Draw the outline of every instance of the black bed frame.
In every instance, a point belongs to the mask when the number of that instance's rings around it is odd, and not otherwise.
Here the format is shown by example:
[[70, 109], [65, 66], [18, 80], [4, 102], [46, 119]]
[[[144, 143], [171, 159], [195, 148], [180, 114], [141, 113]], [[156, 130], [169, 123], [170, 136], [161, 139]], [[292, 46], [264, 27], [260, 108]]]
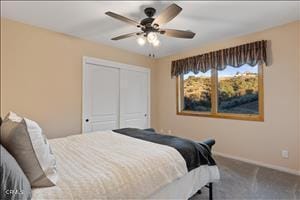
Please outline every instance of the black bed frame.
[[[210, 151], [215, 143], [215, 140], [213, 139], [209, 139], [201, 142], [197, 142], [200, 143], [205, 144], [209, 147]], [[209, 189], [209, 200], [213, 200], [213, 183], [211, 182], [206, 185], [204, 186]], [[154, 132], [156, 132], [154, 128], [147, 128], [149, 129], [145, 129], [143, 130]], [[197, 194], [201, 194], [202, 192], [200, 188], [197, 192]]]
[[[212, 183], [208, 183], [208, 184], [204, 186], [207, 187], [209, 190], [209, 200], [213, 200], [213, 187]], [[197, 194], [201, 194], [202, 193], [201, 189], [197, 191]]]
[[[213, 200], [213, 183], [211, 182], [206, 185], [204, 186], [209, 189], [209, 200]], [[213, 145], [215, 144], [215, 140], [213, 139], [209, 139], [202, 142], [202, 143], [206, 144], [210, 149], [211, 150]], [[196, 192], [199, 194], [201, 194], [202, 193], [201, 189]]]

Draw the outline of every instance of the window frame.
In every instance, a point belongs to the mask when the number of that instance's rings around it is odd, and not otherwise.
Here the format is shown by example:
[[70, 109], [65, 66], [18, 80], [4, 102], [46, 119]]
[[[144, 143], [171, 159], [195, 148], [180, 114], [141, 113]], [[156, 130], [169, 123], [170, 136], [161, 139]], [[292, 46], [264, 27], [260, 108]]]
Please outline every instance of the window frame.
[[190, 116], [205, 117], [216, 118], [231, 119], [236, 120], [259, 121], [264, 121], [264, 83], [263, 70], [264, 66], [262, 64], [258, 64], [258, 93], [259, 97], [258, 101], [259, 107], [259, 114], [244, 114], [226, 113], [218, 112], [218, 107], [217, 109], [218, 103], [218, 69], [211, 69], [211, 85], [212, 89], [211, 98], [211, 112], [188, 111], [183, 110], [184, 97], [183, 86], [183, 74], [176, 77], [176, 115]]

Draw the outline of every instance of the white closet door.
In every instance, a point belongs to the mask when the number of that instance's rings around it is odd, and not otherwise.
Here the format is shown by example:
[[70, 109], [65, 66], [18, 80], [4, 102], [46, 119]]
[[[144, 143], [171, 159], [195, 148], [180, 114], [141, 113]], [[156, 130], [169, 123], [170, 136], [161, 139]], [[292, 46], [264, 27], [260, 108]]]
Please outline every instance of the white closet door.
[[97, 65], [87, 64], [86, 67], [84, 77], [84, 102], [83, 131], [87, 132], [103, 130], [110, 130], [119, 128], [119, 87], [120, 89], [119, 74], [120, 70], [116, 68], [101, 66]]
[[137, 128], [148, 128], [148, 87], [148, 73], [146, 72], [134, 71], [130, 70], [120, 69], [120, 128], [132, 127]]

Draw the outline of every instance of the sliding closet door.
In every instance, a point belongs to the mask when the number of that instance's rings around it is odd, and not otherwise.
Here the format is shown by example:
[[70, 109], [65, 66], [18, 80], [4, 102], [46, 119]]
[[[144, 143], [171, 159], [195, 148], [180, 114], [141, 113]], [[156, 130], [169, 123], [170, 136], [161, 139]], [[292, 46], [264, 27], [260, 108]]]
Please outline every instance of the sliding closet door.
[[110, 130], [119, 128], [119, 87], [120, 89], [119, 74], [120, 70], [117, 68], [108, 67], [90, 64], [87, 63], [84, 76], [84, 102], [83, 131], [87, 132], [103, 130]]
[[120, 69], [120, 128], [130, 127], [139, 128], [148, 128], [148, 119], [149, 115], [148, 108], [148, 73], [146, 72], [134, 71], [130, 70]]

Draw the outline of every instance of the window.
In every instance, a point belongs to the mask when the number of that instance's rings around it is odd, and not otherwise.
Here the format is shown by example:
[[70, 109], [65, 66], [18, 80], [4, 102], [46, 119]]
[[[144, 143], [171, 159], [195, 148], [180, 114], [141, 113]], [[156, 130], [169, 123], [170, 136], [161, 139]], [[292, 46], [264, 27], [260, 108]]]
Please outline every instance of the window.
[[184, 110], [190, 111], [207, 112], [211, 112], [211, 70], [207, 71], [209, 72], [204, 73], [200, 73], [196, 75], [195, 74], [191, 72], [183, 76], [184, 82], [183, 80], [184, 88], [183, 87], [184, 94]]
[[257, 65], [253, 67], [246, 64], [237, 68], [228, 66], [223, 70], [212, 69], [204, 73], [200, 72], [197, 74], [190, 72], [180, 76], [177, 80], [177, 114], [213, 117], [248, 120], [252, 120], [263, 121], [263, 71], [261, 66]]

